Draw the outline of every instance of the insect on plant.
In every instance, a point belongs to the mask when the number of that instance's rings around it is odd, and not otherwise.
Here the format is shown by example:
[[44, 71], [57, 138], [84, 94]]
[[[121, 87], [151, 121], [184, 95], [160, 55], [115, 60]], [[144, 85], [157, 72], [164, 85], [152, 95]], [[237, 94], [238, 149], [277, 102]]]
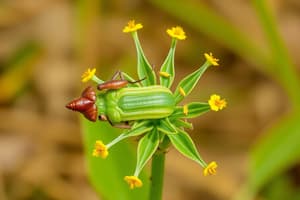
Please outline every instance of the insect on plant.
[[[186, 96], [190, 94], [204, 72], [211, 66], [218, 66], [218, 60], [210, 54], [205, 53], [206, 62], [198, 69], [179, 82], [175, 91], [173, 93], [170, 89], [175, 76], [174, 56], [177, 41], [186, 39], [186, 35], [182, 28], [177, 26], [167, 30], [167, 34], [172, 37], [171, 47], [168, 54], [159, 71], [159, 85], [156, 79], [156, 75], [145, 56], [139, 41], [137, 30], [142, 28], [141, 24], [136, 24], [132, 19], [122, 31], [132, 34], [137, 52], [137, 69], [139, 80], [135, 80], [130, 76], [124, 72], [119, 71], [113, 76], [112, 80], [104, 81], [99, 78], [95, 75], [97, 69], [89, 69], [82, 75], [82, 81], [86, 82], [90, 80], [94, 81], [97, 85], [98, 92], [95, 91], [91, 85], [82, 92], [81, 97], [70, 102], [66, 107], [72, 110], [80, 112], [89, 120], [94, 122], [98, 119], [102, 121], [108, 121], [112, 126], [127, 129], [115, 139], [105, 145], [101, 140], [95, 141], [94, 156], [105, 158], [108, 156], [108, 150], [115, 144], [124, 139], [135, 136], [142, 136], [138, 144], [136, 168], [132, 176], [126, 176], [125, 181], [129, 184], [130, 188], [141, 187], [143, 182], [138, 178], [141, 171], [147, 162], [153, 155], [158, 154], [164, 155], [167, 149], [171, 144], [180, 152], [187, 157], [195, 161], [204, 168], [203, 172], [204, 176], [216, 174], [217, 165], [215, 161], [208, 164], [202, 159], [189, 135], [185, 132], [185, 128], [192, 129], [192, 124], [186, 121], [189, 118], [193, 118], [201, 115], [211, 110], [215, 111], [222, 110], [226, 105], [226, 101], [217, 95], [211, 95], [210, 99], [206, 102], [194, 102], [183, 105], [178, 105]], [[152, 199], [160, 199], [158, 196]]]

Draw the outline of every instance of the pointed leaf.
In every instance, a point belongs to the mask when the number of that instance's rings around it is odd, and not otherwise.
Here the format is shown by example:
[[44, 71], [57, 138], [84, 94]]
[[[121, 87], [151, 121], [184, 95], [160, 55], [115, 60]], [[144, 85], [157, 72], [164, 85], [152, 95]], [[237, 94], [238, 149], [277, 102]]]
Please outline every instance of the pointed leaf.
[[140, 172], [147, 162], [152, 156], [155, 152], [159, 144], [159, 135], [157, 129], [152, 129], [152, 131], [151, 131], [142, 138], [139, 142], [137, 153], [137, 162], [136, 169], [134, 174], [137, 176]]
[[[106, 159], [102, 159], [96, 158], [92, 156], [92, 152], [95, 144], [95, 141], [100, 139], [104, 141], [109, 141], [120, 134], [120, 129], [113, 128], [107, 123], [94, 123], [82, 118], [81, 119], [82, 124], [84, 147], [85, 158], [87, 161], [87, 167], [89, 178], [96, 191], [99, 195], [99, 198], [107, 200], [114, 200], [118, 199], [127, 200], [135, 200], [146, 199], [148, 195], [148, 188], [149, 182], [147, 176], [144, 172], [140, 176], [143, 181], [143, 187], [138, 190], [129, 190], [127, 185], [124, 184], [123, 177], [128, 174], [128, 172], [134, 168], [136, 157], [135, 152], [136, 150], [132, 148], [132, 144], [124, 142], [119, 144], [117, 148], [110, 149], [110, 155]], [[115, 192], [115, 188], [118, 188], [118, 192]]]
[[176, 127], [170, 122], [168, 118], [163, 118], [165, 119], [161, 119], [160, 122], [160, 123], [157, 128], [158, 130], [166, 134], [176, 134], [177, 132]]
[[178, 118], [192, 118], [197, 117], [209, 111], [210, 111], [210, 107], [208, 103], [194, 102], [187, 104], [188, 112], [187, 114], [184, 114], [183, 110], [183, 106], [177, 106], [174, 111], [170, 117], [171, 119]]
[[160, 85], [170, 88], [173, 82], [175, 75], [175, 71], [174, 60], [176, 45], [176, 39], [173, 39], [171, 45], [169, 52], [164, 62], [161, 67], [160, 72], [165, 72], [169, 74], [170, 76], [168, 77], [160, 76]]
[[180, 82], [177, 87], [174, 94], [176, 104], [177, 103], [179, 103], [184, 97], [185, 96], [181, 94], [180, 89], [180, 88], [184, 91], [185, 95], [191, 94], [190, 93], [193, 89], [199, 80], [202, 75], [206, 70], [209, 66], [209, 65], [207, 62], [203, 65], [197, 70], [191, 74], [187, 76], [181, 81]]
[[153, 129], [153, 126], [150, 126], [148, 123], [148, 121], [144, 121], [137, 124], [132, 128], [124, 133], [121, 134], [107, 145], [108, 148], [112, 146], [117, 143], [126, 138], [140, 135], [145, 133]]
[[137, 54], [137, 69], [139, 78], [142, 79], [146, 78], [145, 80], [141, 81], [142, 85], [145, 86], [155, 85], [156, 83], [156, 77], [154, 72], [145, 55], [144, 54], [142, 47], [141, 47], [137, 33], [138, 32], [134, 32], [133, 35], [134, 40], [136, 48]]
[[185, 156], [192, 160], [196, 161], [199, 164], [203, 167], [206, 167], [207, 165], [203, 159], [202, 159], [197, 150], [195, 145], [190, 137], [187, 133], [180, 129], [177, 129], [178, 133], [179, 134], [172, 134], [168, 135], [168, 136], [175, 148]]
[[193, 124], [186, 121], [181, 120], [176, 118], [176, 119], [170, 121], [175, 125], [175, 126], [181, 128], [179, 127], [193, 129]]

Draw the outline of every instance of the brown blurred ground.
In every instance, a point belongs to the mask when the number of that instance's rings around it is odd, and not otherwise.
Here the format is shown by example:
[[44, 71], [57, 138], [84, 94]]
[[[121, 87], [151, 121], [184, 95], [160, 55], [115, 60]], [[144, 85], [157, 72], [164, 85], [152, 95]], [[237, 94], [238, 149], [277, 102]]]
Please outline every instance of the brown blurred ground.
[[[1, 76], [5, 75], [5, 62], [16, 50], [29, 41], [36, 41], [41, 46], [41, 53], [29, 73], [25, 75], [24, 87], [15, 95], [7, 97], [1, 96], [0, 119], [0, 200], [34, 199], [89, 200], [97, 199], [96, 195], [87, 180], [79, 124], [75, 114], [64, 109], [65, 103], [79, 94], [81, 73], [88, 67], [97, 66], [102, 77], [110, 77], [116, 69], [122, 69], [122, 63], [132, 64], [131, 75], [135, 70], [135, 51], [130, 37], [120, 31], [129, 19], [133, 18], [143, 23], [145, 28], [141, 31], [140, 36], [145, 51], [151, 63], [158, 68], [167, 52], [170, 41], [164, 30], [173, 25], [182, 25], [187, 33], [188, 40], [179, 43], [176, 54], [177, 81], [203, 63], [203, 52], [212, 51], [221, 61], [220, 69], [208, 71], [199, 83], [198, 90], [191, 95], [190, 99], [206, 100], [211, 93], [219, 93], [228, 100], [228, 107], [224, 112], [212, 113], [193, 121], [195, 128], [191, 133], [202, 155], [208, 160], [217, 160], [220, 165], [218, 176], [203, 178], [198, 166], [171, 149], [167, 158], [165, 189], [164, 194], [166, 200], [195, 199], [223, 200], [232, 198], [241, 186], [247, 174], [248, 150], [260, 133], [281, 114], [287, 111], [289, 106], [284, 94], [275, 82], [262, 74], [255, 67], [247, 63], [207, 36], [202, 35], [146, 2], [141, 1], [114, 1], [103, 3], [99, 9], [99, 13], [88, 26], [88, 34], [79, 29], [74, 1], [60, 0], [29, 0], [23, 1], [12, 0], [0, 2], [0, 56]], [[295, 62], [300, 66], [300, 58], [298, 54], [300, 46], [299, 34], [300, 30], [300, 3], [296, 0], [274, 1], [272, 5], [279, 15], [280, 28]], [[224, 1], [213, 0], [207, 2], [215, 10], [241, 29], [264, 44], [264, 40], [258, 27], [254, 14], [247, 1], [238, 0]], [[11, 86], [2, 84], [2, 88]]]

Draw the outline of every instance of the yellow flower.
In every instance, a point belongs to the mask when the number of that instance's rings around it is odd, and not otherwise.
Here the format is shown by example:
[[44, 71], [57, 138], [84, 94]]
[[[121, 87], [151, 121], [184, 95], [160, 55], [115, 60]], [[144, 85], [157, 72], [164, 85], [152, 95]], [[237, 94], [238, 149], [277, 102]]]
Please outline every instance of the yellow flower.
[[216, 162], [214, 161], [210, 163], [209, 164], [203, 171], [203, 175], [205, 176], [212, 175], [216, 175], [217, 172], [216, 169], [218, 166]]
[[143, 28], [143, 25], [141, 23], [135, 24], [135, 20], [130, 20], [127, 25], [127, 27], [126, 25], [123, 29], [123, 32], [126, 33], [137, 31], [139, 29]]
[[91, 69], [89, 68], [88, 67], [87, 71], [84, 72], [81, 77], [82, 82], [86, 82], [90, 80], [94, 76], [96, 72], [96, 68]]
[[209, 53], [205, 53], [204, 55], [206, 59], [210, 64], [214, 66], [218, 66], [219, 64], [218, 63], [219, 59], [213, 57], [212, 53], [207, 54]]
[[138, 177], [134, 176], [125, 176], [124, 179], [129, 185], [130, 187], [130, 189], [134, 189], [136, 187], [142, 187], [143, 183], [142, 182]]
[[188, 115], [188, 105], [184, 105], [183, 108], [183, 113], [186, 115]]
[[169, 73], [160, 71], [160, 73], [159, 71], [160, 76], [167, 78], [171, 77], [170, 76], [170, 74]]
[[211, 95], [211, 96], [208, 102], [210, 106], [211, 110], [216, 111], [221, 110], [226, 107], [227, 103], [225, 100], [226, 99], [220, 99], [222, 98], [218, 95], [215, 94]]
[[183, 31], [182, 27], [178, 26], [174, 27], [170, 28], [172, 29], [167, 29], [167, 34], [173, 38], [175, 38], [179, 40], [183, 40], [187, 38], [186, 37], [184, 30]]
[[98, 140], [97, 140], [95, 144], [95, 146], [93, 152], [93, 156], [96, 157], [106, 158], [108, 155], [108, 147], [107, 149], [106, 145], [104, 145], [102, 141]]
[[186, 96], [186, 94], [183, 88], [181, 87], [179, 87], [179, 92], [182, 96]]

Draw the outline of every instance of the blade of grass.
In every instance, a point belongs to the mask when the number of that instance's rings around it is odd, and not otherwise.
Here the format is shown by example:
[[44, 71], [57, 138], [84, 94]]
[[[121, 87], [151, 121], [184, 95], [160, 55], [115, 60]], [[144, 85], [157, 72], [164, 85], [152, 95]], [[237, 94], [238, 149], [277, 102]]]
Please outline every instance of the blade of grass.
[[295, 113], [285, 118], [274, 126], [264, 137], [260, 139], [259, 143], [255, 147], [251, 155], [251, 160], [250, 173], [249, 188], [252, 193], [256, 193], [259, 189], [269, 182], [272, 178], [285, 170], [299, 161], [300, 155], [300, 126], [299, 121], [300, 117], [300, 113]]
[[143, 181], [143, 187], [134, 190], [130, 190], [123, 178], [134, 170], [136, 161], [136, 156], [133, 150], [127, 142], [121, 142], [117, 144], [109, 150], [109, 156], [105, 159], [97, 158], [92, 156], [94, 145], [96, 140], [101, 140], [106, 143], [112, 140], [120, 134], [120, 130], [113, 128], [108, 124], [102, 123], [93, 123], [86, 120], [82, 118], [82, 125], [84, 142], [85, 152], [85, 156], [87, 160], [90, 181], [98, 193], [103, 199], [108, 200], [115, 200], [119, 199], [126, 200], [136, 200], [145, 199], [148, 195], [148, 188], [149, 182], [144, 173], [140, 176]]
[[276, 75], [283, 86], [286, 90], [289, 97], [295, 108], [300, 109], [300, 95], [299, 91], [300, 85], [300, 80], [295, 67], [291, 60], [288, 52], [281, 37], [276, 24], [275, 18], [272, 13], [268, 5], [267, 1], [263, 0], [252, 0], [253, 5], [258, 15], [259, 20], [265, 33], [271, 51], [273, 71]]

